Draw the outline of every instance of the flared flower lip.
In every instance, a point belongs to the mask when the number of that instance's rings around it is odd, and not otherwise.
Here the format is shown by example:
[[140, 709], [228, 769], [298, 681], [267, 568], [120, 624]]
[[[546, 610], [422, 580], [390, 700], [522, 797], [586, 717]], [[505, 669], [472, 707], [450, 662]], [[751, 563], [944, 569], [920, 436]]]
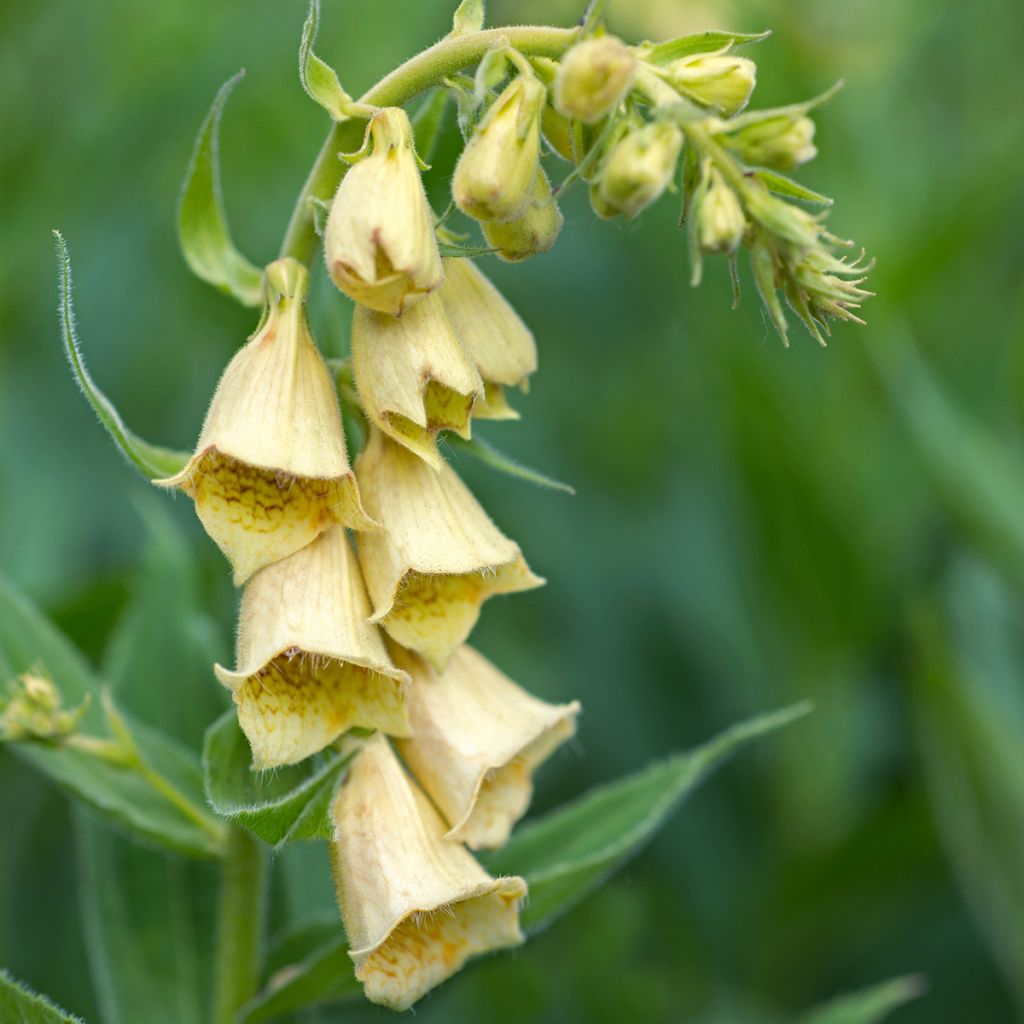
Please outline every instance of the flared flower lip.
[[[369, 956], [385, 945], [398, 927], [411, 917], [420, 914], [429, 914], [441, 912], [465, 902], [495, 894], [520, 900], [527, 896], [527, 885], [524, 879], [518, 876], [505, 876], [482, 882], [470, 887], [456, 899], [429, 905], [422, 905], [406, 911], [396, 917], [388, 926], [381, 938], [372, 944], [358, 949], [349, 949], [349, 956], [357, 962]], [[521, 942], [524, 938], [517, 923], [518, 938]]]
[[411, 679], [408, 673], [394, 666], [373, 662], [363, 657], [352, 656], [291, 645], [283, 647], [277, 652], [260, 663], [250, 667], [234, 669], [228, 669], [218, 663], [214, 665], [214, 672], [219, 682], [234, 693], [250, 679], [258, 674], [279, 658], [302, 658], [321, 659], [350, 665], [392, 679], [404, 688], [410, 685]]

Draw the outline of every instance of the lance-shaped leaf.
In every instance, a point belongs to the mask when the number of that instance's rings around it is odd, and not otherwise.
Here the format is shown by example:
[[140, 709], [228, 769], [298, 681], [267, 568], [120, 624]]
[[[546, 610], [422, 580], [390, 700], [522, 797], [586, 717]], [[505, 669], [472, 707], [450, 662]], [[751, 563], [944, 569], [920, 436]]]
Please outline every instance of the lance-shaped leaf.
[[730, 133], [768, 121], [786, 118], [793, 118], [804, 116], [831, 100], [845, 85], [844, 80], [840, 80], [818, 95], [808, 100], [773, 108], [746, 111], [728, 120], [724, 128]]
[[485, 0], [462, 0], [453, 16], [453, 26], [451, 35], [460, 35], [481, 30], [484, 26], [485, 14]]
[[776, 171], [763, 168], [755, 168], [753, 172], [773, 193], [806, 202], [814, 205], [825, 206], [833, 206], [833, 199], [809, 188], [791, 178]]
[[646, 43], [637, 48], [638, 58], [657, 65], [665, 65], [681, 58], [708, 53], [721, 53], [739, 45], [759, 42], [769, 37], [772, 32], [745, 33], [722, 31], [705, 31], [685, 35], [675, 39], [656, 44]]
[[336, 751], [329, 751], [296, 765], [261, 773], [253, 772], [251, 751], [232, 708], [208, 729], [203, 756], [207, 799], [219, 815], [235, 820], [267, 843], [277, 848], [292, 842], [329, 839], [334, 834], [328, 811], [331, 800], [347, 761]]
[[439, 87], [429, 92], [413, 114], [411, 119], [414, 135], [415, 150], [420, 160], [428, 164], [432, 159], [442, 128], [450, 97], [449, 92], [446, 88]]
[[6, 971], [0, 969], [0, 1020], [14, 1024], [82, 1024], [80, 1018], [70, 1015], [48, 1000], [15, 981]]
[[921, 996], [925, 990], [924, 980], [918, 976], [908, 976], [899, 978], [840, 997], [811, 1011], [800, 1018], [798, 1024], [878, 1024], [889, 1017], [892, 1012], [908, 1002]]
[[312, 51], [318, 31], [320, 11], [319, 0], [311, 0], [303, 28], [299, 52], [299, 72], [302, 85], [307, 94], [330, 114], [336, 122], [348, 120], [350, 116], [346, 111], [353, 99], [342, 87], [335, 71]]
[[78, 340], [73, 306], [71, 268], [66, 242], [60, 232], [54, 231], [59, 268], [60, 294], [59, 310], [64, 348], [73, 375], [82, 393], [123, 456], [151, 480], [174, 474], [180, 471], [189, 459], [189, 454], [153, 445], [143, 440], [126, 426], [114, 405], [96, 385], [87, 370]]
[[219, 125], [224, 106], [233, 88], [245, 74], [241, 71], [221, 86], [200, 129], [182, 190], [178, 212], [178, 230], [181, 247], [188, 265], [197, 276], [247, 306], [258, 307], [262, 300], [262, 272], [239, 252], [231, 237], [222, 198], [219, 162]]
[[491, 468], [504, 474], [527, 482], [539, 487], [572, 495], [576, 493], [572, 486], [540, 472], [515, 460], [478, 436], [468, 440], [449, 434], [445, 439], [446, 444], [455, 452], [464, 452], [472, 456]]

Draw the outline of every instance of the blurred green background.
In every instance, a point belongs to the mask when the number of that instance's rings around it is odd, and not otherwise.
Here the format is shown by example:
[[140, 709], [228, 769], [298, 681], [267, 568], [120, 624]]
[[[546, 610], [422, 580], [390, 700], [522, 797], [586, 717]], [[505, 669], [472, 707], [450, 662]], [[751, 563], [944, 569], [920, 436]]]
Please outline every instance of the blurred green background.
[[[776, 31], [757, 51], [760, 106], [809, 97], [842, 76], [849, 84], [818, 116], [821, 155], [800, 177], [838, 199], [831, 225], [878, 256], [865, 328], [840, 328], [826, 351], [797, 331], [787, 352], [765, 322], [744, 267], [744, 302], [732, 313], [726, 265], [712, 260], [702, 289], [692, 292], [672, 197], [632, 224], [597, 222], [579, 189], [565, 202], [566, 229], [555, 252], [518, 267], [484, 265], [537, 332], [542, 362], [519, 423], [480, 431], [506, 451], [577, 486], [576, 499], [537, 491], [460, 458], [460, 471], [550, 584], [541, 592], [489, 605], [474, 641], [522, 684], [551, 699], [580, 696], [585, 706], [578, 742], [543, 774], [539, 810], [672, 750], [699, 742], [735, 718], [808, 697], [817, 713], [745, 755], [701, 791], [645, 853], [583, 905], [517, 954], [482, 962], [420, 1004], [417, 1020], [743, 1024], [786, 1020], [826, 996], [911, 971], [928, 975], [930, 995], [900, 1013], [906, 1023], [1020, 1020], [1024, 994], [1024, 465], [1020, 441], [1024, 372], [1024, 191], [1020, 186], [1024, 27], [1017, 0], [965, 3], [918, 0], [611, 0], [610, 24], [631, 41], [708, 27]], [[93, 659], [99, 659], [146, 553], [147, 486], [118, 458], [71, 382], [60, 351], [51, 227], [65, 232], [73, 259], [80, 335], [93, 373], [136, 431], [160, 443], [189, 448], [220, 370], [255, 318], [190, 276], [176, 248], [173, 208], [196, 130], [219, 84], [242, 65], [249, 73], [228, 104], [221, 136], [226, 200], [236, 242], [255, 261], [272, 259], [293, 199], [325, 131], [323, 113], [302, 95], [294, 65], [305, 0], [228, 3], [53, 0], [1, 6], [0, 129], [0, 569], [45, 608]], [[0, 752], [0, 964], [72, 1010], [96, 1021], [80, 919], [73, 817], [63, 796]], [[325, 0], [319, 49], [355, 93], [448, 29], [449, 2]], [[175, 563], [195, 586], [216, 656], [229, 661], [234, 601], [224, 564], [183, 501], [158, 500], [185, 540]], [[185, 718], [217, 689], [205, 661], [155, 637], [147, 654], [179, 683], [139, 700], [152, 721]], [[284, 856], [276, 902], [311, 911], [330, 905], [325, 851], [313, 846]], [[348, 313], [319, 271], [312, 310], [323, 348], [344, 351]], [[583, 1], [494, 0], [490, 20], [573, 22]], [[381, 1010], [313, 1013], [309, 1020], [381, 1020]]]

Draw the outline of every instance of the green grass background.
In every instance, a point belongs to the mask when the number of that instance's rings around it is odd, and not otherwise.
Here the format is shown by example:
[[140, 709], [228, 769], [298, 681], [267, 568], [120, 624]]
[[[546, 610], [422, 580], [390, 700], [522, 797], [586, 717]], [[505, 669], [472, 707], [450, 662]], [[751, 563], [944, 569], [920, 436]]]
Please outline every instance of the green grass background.
[[[517, 457], [576, 485], [577, 498], [537, 491], [460, 458], [458, 468], [549, 584], [543, 591], [488, 605], [474, 641], [521, 683], [547, 698], [584, 700], [579, 740], [543, 773], [539, 809], [711, 734], [735, 718], [810, 697], [818, 711], [716, 777], [636, 862], [522, 952], [480, 963], [420, 1005], [417, 1020], [741, 1024], [784, 1020], [829, 995], [910, 971], [928, 975], [931, 993], [898, 1019], [932, 1024], [1015, 1021], [1024, 1000], [1024, 469], [1020, 441], [1024, 372], [1024, 191], [1021, 187], [1024, 22], [1015, 0], [611, 0], [611, 25], [631, 41], [708, 27], [776, 30], [757, 50], [760, 106], [808, 97], [842, 76], [849, 84], [818, 116], [821, 155], [800, 177], [838, 199], [831, 225], [878, 256], [865, 328], [841, 327], [826, 351], [797, 330], [784, 351], [764, 319], [745, 268], [743, 304], [733, 313], [726, 266], [711, 260], [702, 289], [692, 292], [671, 196], [632, 224], [597, 222], [579, 189], [565, 202], [566, 228], [555, 252], [518, 267], [484, 264], [537, 333], [542, 363], [518, 425], [485, 425], [480, 433]], [[138, 433], [163, 444], [190, 447], [220, 369], [253, 327], [255, 317], [190, 276], [176, 248], [173, 208], [196, 130], [219, 84], [243, 65], [248, 72], [224, 115], [221, 164], [235, 241], [256, 262], [272, 259], [296, 192], [326, 130], [323, 113], [304, 97], [294, 70], [303, 0], [48, 3], [0, 6], [0, 139], [0, 567], [97, 659], [123, 608], [145, 540], [139, 504], [149, 490], [113, 452], [69, 378], [60, 349], [51, 227], [64, 231], [73, 257], [80, 335], [93, 373]], [[78, 908], [71, 817], [64, 798], [0, 752], [0, 964], [95, 1021]], [[448, 2], [325, 0], [319, 50], [354, 93], [448, 29]], [[234, 600], [223, 563], [182, 500], [160, 499], [189, 538], [222, 659], [229, 659]], [[312, 311], [325, 350], [345, 350], [348, 312], [318, 271]], [[579, 6], [559, 0], [495, 0], [492, 21], [573, 21]], [[216, 685], [200, 668], [148, 702], [156, 714]], [[330, 900], [322, 848], [300, 853], [320, 882], [302, 892], [310, 908]], [[382, 1010], [314, 1014], [315, 1021], [382, 1019]]]

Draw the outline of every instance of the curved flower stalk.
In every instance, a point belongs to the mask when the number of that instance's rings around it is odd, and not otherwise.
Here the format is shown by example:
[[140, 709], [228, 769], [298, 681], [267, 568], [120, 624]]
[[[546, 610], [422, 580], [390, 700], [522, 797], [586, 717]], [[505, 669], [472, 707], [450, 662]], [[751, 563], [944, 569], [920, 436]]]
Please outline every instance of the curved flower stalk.
[[517, 545], [501, 533], [452, 469], [444, 464], [438, 472], [375, 429], [355, 467], [369, 511], [384, 525], [382, 531], [358, 535], [359, 558], [373, 606], [371, 622], [380, 623], [394, 641], [420, 654], [439, 671], [475, 626], [483, 602], [493, 595], [528, 590], [545, 582], [530, 571]]
[[485, 390], [478, 370], [458, 340], [438, 294], [428, 295], [398, 318], [357, 305], [353, 316], [351, 349], [354, 378], [364, 412], [379, 429], [438, 470], [442, 463], [435, 438], [441, 430], [450, 430], [464, 438], [470, 437], [472, 413], [476, 402], [484, 400]]
[[332, 814], [336, 827], [332, 855], [338, 897], [357, 977], [363, 984], [368, 998], [396, 1010], [408, 1009], [421, 996], [459, 970], [469, 957], [522, 943], [517, 909], [527, 890], [521, 877], [491, 878], [462, 846], [445, 838], [446, 826], [425, 796], [407, 776], [386, 741], [378, 735], [368, 740], [351, 765], [335, 801]]
[[409, 692], [410, 737], [397, 743], [403, 758], [451, 826], [446, 836], [476, 849], [498, 848], [507, 841], [514, 825], [525, 812], [533, 795], [532, 772], [575, 733], [575, 721], [580, 704], [550, 705], [526, 693], [471, 647], [463, 646], [453, 655], [444, 673], [437, 674], [410, 658], [403, 661], [414, 682]]
[[473, 406], [472, 413], [476, 419], [519, 419], [519, 414], [509, 406], [504, 393], [504, 387], [517, 387], [526, 392], [530, 375], [537, 370], [537, 350], [533, 335], [509, 303], [471, 259], [446, 257], [444, 261], [445, 281], [438, 293], [456, 336], [482, 378], [485, 391], [484, 398]]
[[268, 306], [260, 329], [229, 363], [215, 392], [193, 457], [181, 472], [172, 477], [154, 481], [158, 486], [180, 488], [193, 498], [202, 525], [232, 563], [236, 586], [245, 582], [254, 572], [302, 548], [333, 522], [364, 530], [375, 526], [363, 508], [347, 455], [335, 386], [315, 346], [305, 316], [304, 305], [308, 287], [308, 271], [298, 262], [286, 258], [267, 267]]
[[323, 749], [351, 727], [377, 729], [392, 735], [409, 735], [410, 727], [405, 704], [408, 675], [391, 663], [378, 630], [367, 622], [370, 608], [356, 559], [342, 528], [336, 524], [303, 549], [255, 574], [245, 588], [240, 615], [237, 649], [238, 668], [233, 671], [215, 665], [216, 678], [233, 692], [240, 724], [252, 747], [254, 766], [261, 769], [299, 761]]

